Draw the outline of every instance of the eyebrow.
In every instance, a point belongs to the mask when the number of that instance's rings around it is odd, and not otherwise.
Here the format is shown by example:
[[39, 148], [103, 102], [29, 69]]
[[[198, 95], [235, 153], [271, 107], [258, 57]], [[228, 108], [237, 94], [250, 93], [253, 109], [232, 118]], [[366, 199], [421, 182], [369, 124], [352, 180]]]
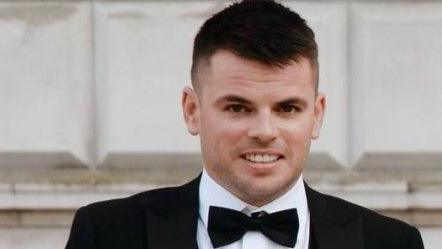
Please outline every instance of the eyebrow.
[[301, 98], [297, 97], [292, 97], [287, 99], [286, 99], [278, 103], [278, 105], [295, 104], [299, 105], [300, 106], [303, 108], [307, 106], [308, 105], [307, 101]]
[[[219, 104], [225, 102], [233, 102], [250, 105], [252, 104], [252, 102], [242, 97], [235, 95], [227, 95], [220, 98], [216, 101], [216, 104]], [[304, 108], [305, 107], [308, 105], [306, 100], [303, 99], [298, 97], [291, 97], [284, 100], [278, 102], [277, 105], [297, 104]]]
[[245, 104], [252, 104], [252, 102], [242, 97], [235, 95], [229, 95], [219, 98], [216, 102], [216, 103], [229, 102], [235, 102]]

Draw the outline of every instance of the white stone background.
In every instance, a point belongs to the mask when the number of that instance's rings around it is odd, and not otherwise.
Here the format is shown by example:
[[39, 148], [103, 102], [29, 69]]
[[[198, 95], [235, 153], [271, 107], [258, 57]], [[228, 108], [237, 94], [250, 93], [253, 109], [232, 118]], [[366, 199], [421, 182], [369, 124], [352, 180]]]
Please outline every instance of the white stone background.
[[[22, 182], [8, 178], [5, 172], [18, 171], [32, 179], [34, 172], [64, 172], [66, 168], [90, 171], [105, 170], [127, 171], [176, 166], [191, 167], [199, 162], [199, 147], [197, 139], [187, 134], [180, 111], [180, 92], [190, 81], [191, 49], [194, 35], [204, 20], [228, 3], [224, 1], [85, 1], [7, 1], [1, 0], [0, 6], [0, 175], [0, 210], [9, 211], [73, 210], [92, 201], [127, 195], [156, 185], [107, 182], [103, 187], [80, 183], [76, 185], [51, 182], [49, 174], [46, 181]], [[388, 210], [420, 209], [439, 213], [442, 209], [442, 185], [433, 177], [441, 176], [442, 164], [442, 1], [330, 1], [286, 1], [286, 5], [304, 16], [316, 33], [320, 52], [320, 88], [328, 97], [328, 107], [321, 138], [313, 144], [309, 167], [318, 171], [326, 170], [365, 172], [413, 172], [433, 176], [431, 183], [414, 191], [409, 182], [391, 177], [367, 180], [363, 183], [345, 184], [318, 182], [318, 188], [373, 208]], [[63, 248], [68, 232], [68, 226], [4, 225], [0, 224], [0, 249]], [[442, 222], [438, 225], [420, 227], [427, 249], [442, 249]]]

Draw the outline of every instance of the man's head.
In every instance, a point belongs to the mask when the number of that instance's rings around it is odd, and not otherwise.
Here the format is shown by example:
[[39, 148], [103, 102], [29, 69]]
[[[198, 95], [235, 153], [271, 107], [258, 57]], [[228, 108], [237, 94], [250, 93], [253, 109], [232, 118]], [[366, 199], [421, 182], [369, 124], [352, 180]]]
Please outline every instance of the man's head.
[[311, 139], [318, 138], [325, 104], [325, 97], [317, 92], [317, 55], [313, 32], [306, 25], [304, 20], [283, 6], [270, 1], [245, 1], [231, 6], [206, 21], [195, 39], [192, 73], [192, 81], [195, 90], [188, 87], [183, 90], [182, 107], [189, 133], [200, 136], [204, 166], [208, 174], [218, 183], [244, 201], [257, 206], [263, 205], [282, 195], [295, 183], [302, 171], [309, 152]]

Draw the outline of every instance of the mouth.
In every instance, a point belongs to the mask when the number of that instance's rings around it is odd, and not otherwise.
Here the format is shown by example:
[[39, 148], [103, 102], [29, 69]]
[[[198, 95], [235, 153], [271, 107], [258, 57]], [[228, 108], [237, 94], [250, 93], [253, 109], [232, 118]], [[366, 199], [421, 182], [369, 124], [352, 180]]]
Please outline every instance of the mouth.
[[249, 162], [256, 164], [272, 164], [284, 157], [282, 155], [278, 153], [262, 152], [251, 152], [249, 153], [245, 153], [241, 155], [242, 158]]

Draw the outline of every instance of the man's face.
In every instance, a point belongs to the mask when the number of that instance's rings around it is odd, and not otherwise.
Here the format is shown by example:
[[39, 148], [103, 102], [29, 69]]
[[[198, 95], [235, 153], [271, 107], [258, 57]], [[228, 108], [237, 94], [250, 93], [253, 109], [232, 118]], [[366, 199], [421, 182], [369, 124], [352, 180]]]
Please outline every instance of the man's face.
[[282, 68], [266, 66], [257, 62], [241, 58], [226, 50], [220, 50], [213, 55], [209, 65], [199, 70], [200, 89], [197, 93], [186, 87], [183, 92], [183, 110], [189, 132], [200, 137], [204, 166], [208, 174], [218, 183], [244, 201], [255, 206], [261, 206], [284, 194], [295, 183], [302, 171], [309, 152], [311, 139], [318, 137], [326, 98], [321, 94], [315, 94], [315, 73], [308, 60], [303, 58]]

